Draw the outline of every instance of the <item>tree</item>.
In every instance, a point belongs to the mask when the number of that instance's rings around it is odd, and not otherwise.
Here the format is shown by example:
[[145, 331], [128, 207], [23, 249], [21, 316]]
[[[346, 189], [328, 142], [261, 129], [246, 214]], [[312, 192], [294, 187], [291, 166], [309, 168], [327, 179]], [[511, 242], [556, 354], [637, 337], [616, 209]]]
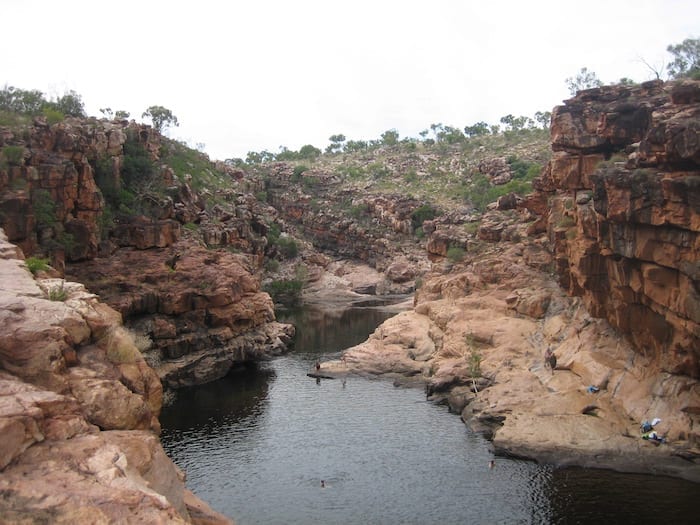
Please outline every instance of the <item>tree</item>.
[[444, 126], [437, 134], [438, 141], [442, 142], [446, 142], [449, 144], [457, 144], [463, 142], [465, 137], [461, 130], [458, 129], [451, 126]]
[[323, 153], [322, 151], [312, 145], [308, 144], [301, 147], [299, 151], [299, 158], [309, 160], [314, 160]]
[[535, 117], [535, 121], [541, 125], [543, 129], [549, 129], [550, 124], [552, 115], [550, 111], [540, 112], [542, 111], [537, 111], [534, 116]]
[[124, 110], [117, 110], [114, 115], [115, 119], [117, 119], [124, 120], [129, 118], [130, 117], [130, 113]]
[[673, 55], [673, 61], [667, 65], [667, 68], [670, 78], [674, 79], [687, 78], [700, 79], [700, 39], [692, 39], [688, 38], [679, 44], [667, 46], [667, 51]]
[[349, 153], [366, 150], [368, 147], [367, 141], [359, 140], [350, 140], [345, 143], [344, 150]]
[[72, 90], [57, 98], [56, 101], [48, 103], [48, 106], [63, 113], [65, 116], [80, 117], [85, 117], [86, 115], [81, 95]]
[[393, 146], [398, 143], [399, 135], [398, 131], [394, 129], [390, 129], [381, 134], [381, 144], [388, 146]]
[[599, 87], [603, 85], [602, 81], [599, 80], [596, 74], [585, 67], [583, 67], [575, 77], [570, 77], [565, 80], [571, 96], [575, 96], [578, 91]]
[[332, 153], [343, 150], [343, 144], [346, 140], [345, 135], [341, 134], [335, 134], [328, 138], [331, 143], [326, 149], [326, 153]]
[[521, 130], [532, 121], [527, 117], [523, 116], [515, 117], [511, 114], [501, 117], [500, 122], [506, 125], [508, 131], [512, 131], [516, 132]]
[[42, 108], [47, 103], [42, 92], [38, 90], [24, 90], [6, 85], [0, 92], [0, 110], [20, 113], [24, 114], [35, 115], [40, 113]]
[[162, 106], [150, 106], [142, 115], [142, 117], [150, 118], [154, 129], [160, 133], [166, 128], [170, 126], [180, 126], [177, 117], [172, 112], [172, 111]]
[[484, 121], [480, 121], [470, 126], [465, 126], [464, 131], [466, 136], [470, 137], [477, 136], [481, 136], [486, 135], [490, 133], [489, 129], [489, 125]]

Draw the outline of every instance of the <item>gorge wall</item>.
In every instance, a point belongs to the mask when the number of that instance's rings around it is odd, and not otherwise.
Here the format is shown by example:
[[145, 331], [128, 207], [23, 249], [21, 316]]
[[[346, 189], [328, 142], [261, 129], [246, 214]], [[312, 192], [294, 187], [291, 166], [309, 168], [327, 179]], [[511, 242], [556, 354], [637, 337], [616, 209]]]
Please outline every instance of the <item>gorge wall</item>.
[[[260, 289], [258, 273], [266, 243], [266, 214], [273, 212], [256, 201], [249, 193], [228, 188], [214, 196], [210, 190], [194, 191], [190, 173], [179, 178], [163, 160], [176, 145], [165, 140], [149, 126], [129, 122], [70, 118], [51, 125], [39, 116], [22, 128], [0, 128], [0, 227], [5, 228], [10, 241], [18, 245], [25, 254], [49, 258], [57, 276], [65, 276], [82, 283], [120, 313], [126, 325], [138, 333], [140, 347], [166, 387], [174, 388], [207, 382], [224, 376], [236, 363], [268, 358], [286, 350], [292, 342], [293, 326], [276, 323], [271, 298]], [[237, 173], [225, 165], [218, 165], [233, 183]], [[194, 237], [185, 226], [196, 225], [202, 235]]]
[[554, 247], [557, 270], [561, 286], [574, 296], [580, 296], [593, 316], [605, 318], [616, 328], [629, 337], [641, 353], [654, 357], [661, 371], [700, 378], [700, 81], [667, 82], [653, 81], [637, 86], [608, 86], [584, 91], [553, 110], [551, 129], [553, 157], [536, 186], [538, 190], [527, 205], [542, 218], [531, 227], [531, 232], [546, 230]]
[[10, 243], [0, 228], [0, 432], [0, 521], [7, 523], [228, 523], [227, 519], [215, 513], [185, 489], [184, 475], [169, 459], [160, 445], [158, 419], [163, 393], [159, 378], [145, 362], [131, 335], [122, 325], [119, 313], [100, 301], [80, 284], [51, 278], [35, 280], [25, 264], [22, 251]]

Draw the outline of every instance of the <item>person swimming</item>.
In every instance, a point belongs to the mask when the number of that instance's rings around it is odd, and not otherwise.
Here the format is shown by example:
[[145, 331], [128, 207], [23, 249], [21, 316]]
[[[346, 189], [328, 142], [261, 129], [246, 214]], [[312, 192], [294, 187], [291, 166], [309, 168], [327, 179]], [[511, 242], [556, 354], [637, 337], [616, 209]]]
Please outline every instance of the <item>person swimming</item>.
[[495, 467], [495, 462], [492, 458], [492, 460], [490, 460], [489, 464], [489, 468], [492, 469]]
[[321, 488], [325, 488], [326, 487], [325, 482], [325, 480], [321, 480]]

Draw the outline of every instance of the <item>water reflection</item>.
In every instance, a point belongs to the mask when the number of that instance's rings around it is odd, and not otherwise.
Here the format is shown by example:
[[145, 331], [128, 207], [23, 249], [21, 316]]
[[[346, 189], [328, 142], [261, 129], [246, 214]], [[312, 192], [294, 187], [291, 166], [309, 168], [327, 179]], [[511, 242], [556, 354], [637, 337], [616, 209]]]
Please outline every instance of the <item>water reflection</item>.
[[391, 313], [385, 310], [354, 308], [329, 312], [307, 309], [285, 312], [278, 317], [297, 323], [296, 349], [291, 354], [239, 372], [214, 383], [178, 392], [176, 403], [163, 411], [163, 445], [176, 463], [187, 471], [189, 487], [216, 509], [233, 518], [239, 525], [266, 524], [440, 523], [644, 523], [661, 519], [673, 523], [693, 523], [697, 516], [698, 486], [679, 480], [584, 469], [557, 470], [530, 462], [495, 457], [495, 468], [488, 468], [493, 456], [484, 438], [468, 431], [458, 417], [426, 401], [421, 389], [395, 389], [389, 382], [350, 377], [345, 385], [339, 380], [323, 380], [319, 384], [305, 375], [315, 360], [361, 342]]
[[280, 321], [294, 324], [297, 328], [295, 343], [296, 355], [305, 354], [320, 354], [337, 352], [365, 341], [378, 325], [396, 313], [380, 307], [368, 308], [351, 307], [325, 310], [319, 308], [303, 307], [304, 308], [287, 309], [277, 312], [277, 317]]

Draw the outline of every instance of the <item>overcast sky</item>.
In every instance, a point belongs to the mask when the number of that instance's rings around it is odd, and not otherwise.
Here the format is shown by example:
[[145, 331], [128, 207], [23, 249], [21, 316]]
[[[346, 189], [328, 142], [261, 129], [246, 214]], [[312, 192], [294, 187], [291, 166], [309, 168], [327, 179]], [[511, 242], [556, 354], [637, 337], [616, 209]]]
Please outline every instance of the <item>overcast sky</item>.
[[99, 108], [124, 109], [137, 121], [149, 105], [166, 106], [178, 117], [181, 126], [170, 131], [170, 136], [204, 148], [214, 160], [245, 156], [249, 150], [278, 152], [281, 145], [297, 151], [305, 143], [324, 149], [331, 135], [341, 133], [354, 140], [378, 139], [385, 130], [396, 129], [402, 137], [415, 136], [435, 122], [460, 128], [481, 120], [496, 124], [506, 114], [532, 116], [537, 111], [549, 111], [569, 96], [565, 81], [585, 66], [607, 84], [626, 76], [638, 82], [655, 77], [642, 60], [661, 71], [669, 60], [666, 46], [700, 36], [700, 2], [696, 0], [623, 1], [615, 0], [559, 1], [357, 0], [260, 0], [238, 1], [121, 0], [113, 3], [94, 0], [3, 0], [0, 85], [41, 90], [50, 97], [74, 90], [82, 96], [88, 114], [100, 116]]

